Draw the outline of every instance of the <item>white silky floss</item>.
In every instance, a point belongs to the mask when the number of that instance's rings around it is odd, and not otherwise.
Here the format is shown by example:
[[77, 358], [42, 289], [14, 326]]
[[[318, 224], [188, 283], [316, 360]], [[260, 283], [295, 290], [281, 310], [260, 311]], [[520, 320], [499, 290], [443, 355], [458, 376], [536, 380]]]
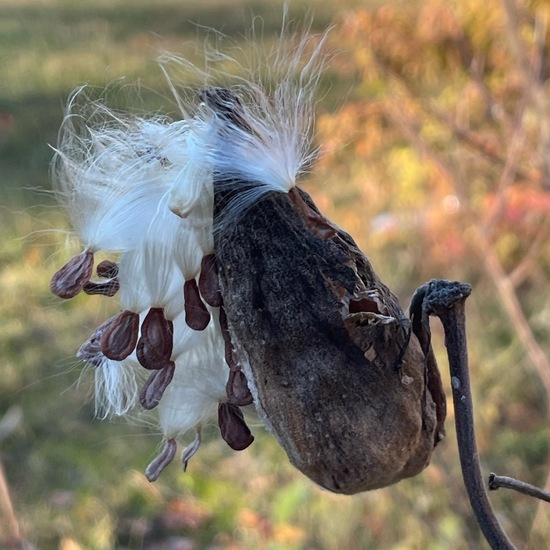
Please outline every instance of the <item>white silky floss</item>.
[[[221, 228], [237, 222], [246, 209], [268, 191], [289, 192], [317, 155], [311, 146], [314, 95], [325, 60], [321, 52], [326, 36], [319, 37], [285, 37], [272, 52], [256, 56], [254, 66], [244, 69], [228, 56], [219, 56], [226, 68], [228, 60], [241, 70], [229, 75], [207, 58], [207, 71], [196, 70], [208, 88], [213, 81], [235, 92], [246, 128], [217, 113], [196, 99], [188, 103], [176, 96], [184, 120], [174, 121], [158, 116], [147, 118], [121, 114], [87, 98], [82, 87], [71, 96], [61, 131], [52, 170], [58, 200], [66, 210], [86, 252], [105, 250], [119, 255], [118, 274], [120, 307], [139, 315], [139, 329], [150, 308], [161, 308], [165, 319], [173, 323], [173, 350], [168, 362], [176, 366], [156, 409], [166, 444], [164, 452], [148, 467], [148, 477], [154, 480], [174, 455], [176, 438], [193, 429], [197, 435], [194, 444], [184, 452], [184, 466], [199, 446], [201, 428], [227, 399], [226, 387], [230, 371], [224, 357], [224, 341], [217, 308], [206, 306], [211, 320], [203, 331], [192, 330], [186, 323], [183, 283], [198, 278], [203, 257], [213, 253], [213, 174], [239, 192], [226, 209]], [[96, 414], [102, 418], [134, 412], [140, 401], [139, 384], [147, 371], [137, 362], [135, 349], [126, 359], [114, 362], [100, 352], [88, 359], [96, 370]], [[179, 68], [190, 69], [190, 65], [183, 60]], [[63, 288], [66, 273], [56, 283]], [[260, 73], [271, 86], [264, 88]]]

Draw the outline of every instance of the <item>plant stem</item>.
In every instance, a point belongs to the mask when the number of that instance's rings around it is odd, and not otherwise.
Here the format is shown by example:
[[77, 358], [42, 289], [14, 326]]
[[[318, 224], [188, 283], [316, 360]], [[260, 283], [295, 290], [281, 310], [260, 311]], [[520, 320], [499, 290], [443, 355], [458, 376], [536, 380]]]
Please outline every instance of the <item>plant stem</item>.
[[463, 477], [470, 503], [477, 521], [486, 539], [493, 549], [515, 549], [514, 545], [510, 541], [497, 520], [488, 498], [481, 472], [475, 436], [474, 422], [468, 364], [465, 323], [465, 301], [472, 291], [470, 285], [442, 280], [433, 280], [417, 290], [411, 304], [417, 309], [421, 300], [423, 330], [429, 332], [428, 315], [434, 315], [439, 317], [443, 325], [450, 370], [458, 447]]

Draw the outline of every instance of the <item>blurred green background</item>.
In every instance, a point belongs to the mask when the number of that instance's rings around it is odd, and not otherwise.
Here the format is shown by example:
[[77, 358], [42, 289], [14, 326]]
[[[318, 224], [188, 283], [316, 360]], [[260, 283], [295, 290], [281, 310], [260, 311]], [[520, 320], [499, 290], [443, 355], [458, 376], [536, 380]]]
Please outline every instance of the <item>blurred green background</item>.
[[[185, 474], [173, 465], [152, 485], [141, 473], [156, 453], [161, 436], [145, 424], [94, 420], [93, 377], [73, 358], [78, 346], [113, 306], [100, 299], [77, 298], [64, 303], [48, 294], [49, 277], [70, 257], [65, 250], [67, 221], [50, 195], [49, 166], [68, 94], [82, 82], [102, 87], [125, 77], [113, 102], [120, 106], [147, 111], [174, 112], [174, 106], [155, 58], [164, 50], [194, 56], [205, 27], [214, 27], [239, 42], [247, 32], [253, 15], [262, 17], [263, 37], [269, 42], [280, 28], [283, 2], [220, 0], [134, 0], [0, 0], [0, 455], [4, 472], [0, 479], [0, 547], [52, 549], [327, 549], [358, 548], [454, 550], [486, 547], [473, 520], [461, 481], [450, 409], [446, 440], [435, 451], [432, 463], [420, 476], [383, 490], [352, 497], [337, 496], [321, 490], [291, 468], [284, 453], [257, 422], [252, 428], [257, 440], [246, 452], [234, 453], [219, 441], [215, 425]], [[475, 285], [467, 310], [478, 437], [484, 472], [511, 475], [544, 487], [549, 473], [549, 348], [550, 126], [548, 3], [486, 0], [408, 2], [296, 0], [288, 6], [292, 19], [314, 14], [313, 31], [335, 25], [328, 42], [336, 54], [323, 81], [318, 107], [317, 134], [324, 155], [305, 185], [321, 209], [356, 238], [380, 275], [406, 305], [414, 289], [430, 278], [463, 279]], [[502, 490], [489, 495], [506, 530], [521, 547], [547, 548], [550, 534], [546, 505]], [[446, 388], [450, 392], [441, 332], [434, 322], [435, 345]]]

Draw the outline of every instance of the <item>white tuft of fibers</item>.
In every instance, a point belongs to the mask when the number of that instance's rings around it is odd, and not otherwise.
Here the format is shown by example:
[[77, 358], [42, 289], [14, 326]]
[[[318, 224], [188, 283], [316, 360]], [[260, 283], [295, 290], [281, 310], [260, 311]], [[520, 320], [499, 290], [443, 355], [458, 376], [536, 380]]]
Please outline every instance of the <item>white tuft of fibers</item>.
[[156, 213], [160, 201], [170, 187], [176, 174], [181, 168], [176, 164], [184, 157], [187, 128], [185, 124], [172, 122], [165, 118], [157, 117], [146, 120], [136, 117], [115, 113], [100, 103], [89, 100], [84, 92], [84, 88], [80, 88], [71, 97], [60, 133], [59, 143], [52, 167], [52, 175], [58, 200], [69, 214], [74, 228], [88, 250], [125, 250], [137, 247]]
[[167, 388], [158, 406], [159, 421], [164, 434], [167, 439], [176, 437], [183, 434], [192, 429], [196, 429], [216, 415], [219, 403], [226, 400], [226, 386], [230, 370], [225, 362], [223, 339], [220, 332], [211, 323], [205, 330], [197, 333], [197, 342], [194, 347], [180, 354], [176, 361], [176, 367], [173, 379]]
[[[327, 32], [320, 36], [306, 34], [302, 36], [282, 34], [274, 48], [269, 51], [253, 50], [253, 54], [242, 64], [236, 58], [245, 54], [243, 50], [236, 48], [235, 57], [220, 53], [217, 49], [207, 53], [204, 71], [199, 70], [184, 59], [165, 54], [160, 60], [174, 93], [178, 93], [177, 81], [173, 75], [178, 69], [201, 79], [205, 91], [214, 86], [231, 90], [238, 104], [239, 117], [231, 117], [210, 108], [206, 99], [194, 117], [205, 123], [187, 126], [194, 137], [188, 140], [194, 144], [188, 150], [189, 161], [194, 167], [209, 165], [212, 169], [216, 186], [231, 193], [232, 197], [223, 214], [223, 224], [234, 223], [247, 208], [269, 191], [288, 192], [295, 186], [300, 175], [307, 171], [317, 157], [318, 151], [312, 144], [315, 94], [328, 57], [323, 53]], [[183, 98], [178, 96], [178, 102], [183, 113], [187, 113], [189, 109]]]
[[129, 359], [119, 362], [110, 360], [106, 358], [99, 365], [94, 367], [95, 379], [95, 412], [96, 416], [102, 419], [113, 416], [122, 416], [129, 412], [137, 403], [139, 391], [139, 387], [136, 378], [136, 371], [141, 368], [138, 363]]

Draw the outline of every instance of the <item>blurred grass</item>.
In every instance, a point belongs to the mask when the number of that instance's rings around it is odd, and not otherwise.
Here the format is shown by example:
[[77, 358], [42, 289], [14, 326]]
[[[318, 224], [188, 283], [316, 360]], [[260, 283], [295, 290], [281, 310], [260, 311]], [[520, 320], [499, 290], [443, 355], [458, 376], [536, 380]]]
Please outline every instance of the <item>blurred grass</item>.
[[[163, 50], [191, 53], [205, 28], [214, 28], [237, 40], [249, 31], [252, 15], [261, 17], [264, 36], [269, 37], [279, 30], [283, 11], [283, 2], [212, 0], [202, 1], [194, 0], [162, 0], [157, 2], [133, 1], [27, 1], [3, 0], [0, 4], [0, 116], [10, 117], [10, 122], [0, 118], [0, 161], [3, 183], [0, 189], [0, 203], [23, 205], [38, 201], [27, 188], [48, 186], [47, 169], [52, 153], [47, 144], [55, 144], [66, 98], [77, 85], [85, 83], [103, 86], [122, 78], [130, 84], [139, 80], [145, 104], [154, 109], [161, 107], [162, 100], [157, 93], [168, 95], [155, 59]], [[293, 2], [289, 9], [290, 18], [303, 18], [308, 9], [315, 13], [314, 28], [324, 29], [331, 20], [333, 7], [320, 0], [309, 2]]]

